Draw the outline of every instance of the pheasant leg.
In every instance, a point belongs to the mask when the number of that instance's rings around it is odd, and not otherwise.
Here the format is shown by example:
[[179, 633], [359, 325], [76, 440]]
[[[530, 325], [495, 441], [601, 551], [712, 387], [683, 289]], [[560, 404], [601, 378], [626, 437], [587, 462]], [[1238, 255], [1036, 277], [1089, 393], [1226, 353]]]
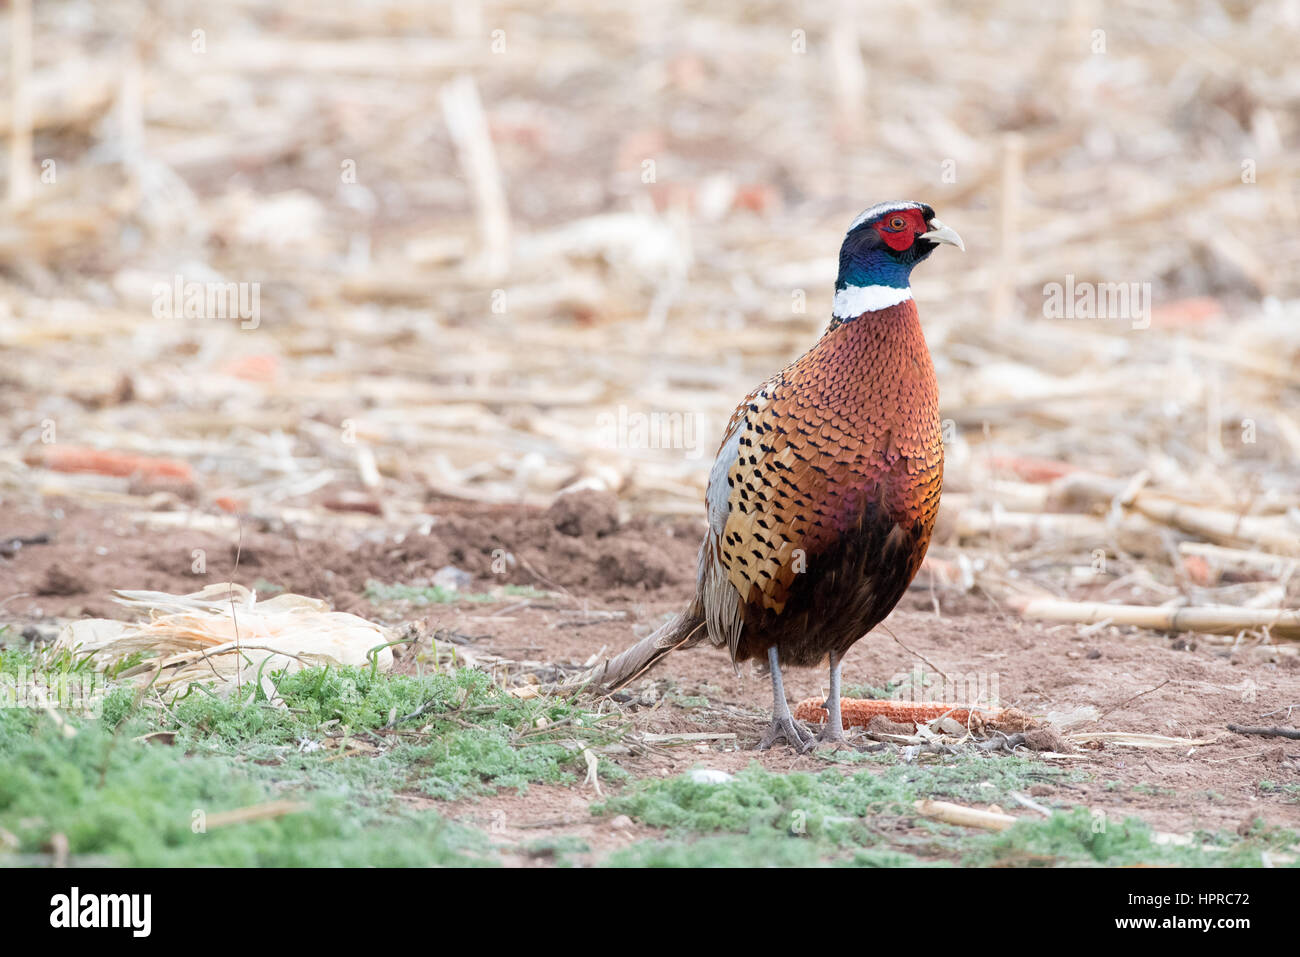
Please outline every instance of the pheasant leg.
[[795, 721], [786, 700], [776, 646], [769, 648], [768, 656], [773, 688], [773, 721], [758, 744], [758, 750], [766, 750], [771, 748], [775, 742], [783, 739], [800, 754], [812, 748], [815, 743], [812, 733]]
[[826, 723], [816, 739], [818, 743], [849, 747], [844, 734], [841, 706], [841, 657], [837, 652], [831, 652], [829, 657], [830, 665], [830, 689], [823, 706], [829, 714]]

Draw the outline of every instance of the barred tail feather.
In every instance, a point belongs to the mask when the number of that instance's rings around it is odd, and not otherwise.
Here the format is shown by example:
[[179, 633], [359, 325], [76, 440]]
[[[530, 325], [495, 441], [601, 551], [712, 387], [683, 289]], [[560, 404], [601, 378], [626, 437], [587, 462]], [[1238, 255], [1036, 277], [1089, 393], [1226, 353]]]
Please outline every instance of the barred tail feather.
[[608, 658], [572, 679], [551, 687], [550, 691], [567, 692], [584, 689], [599, 693], [609, 693], [625, 685], [644, 673], [669, 653], [681, 647], [688, 647], [703, 639], [705, 632], [704, 621], [688, 612], [676, 616], [653, 633], [612, 658]]

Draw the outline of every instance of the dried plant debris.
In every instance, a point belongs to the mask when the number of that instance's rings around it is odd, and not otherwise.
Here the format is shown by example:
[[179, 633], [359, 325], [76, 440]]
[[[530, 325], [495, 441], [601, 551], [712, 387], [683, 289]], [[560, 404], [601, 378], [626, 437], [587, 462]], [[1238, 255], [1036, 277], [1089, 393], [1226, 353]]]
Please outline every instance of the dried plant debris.
[[141, 614], [135, 622], [94, 619], [76, 620], [65, 625], [54, 647], [55, 654], [90, 655], [102, 670], [130, 657], [144, 659], [117, 674], [141, 684], [181, 692], [192, 682], [211, 682], [221, 694], [248, 682], [260, 683], [269, 701], [277, 699], [272, 674], [294, 671], [308, 665], [370, 665], [382, 671], [392, 667], [392, 634], [388, 629], [354, 615], [331, 611], [324, 601], [286, 592], [259, 602], [255, 593], [236, 583], [216, 583], [190, 595], [140, 591], [117, 591], [114, 599]]

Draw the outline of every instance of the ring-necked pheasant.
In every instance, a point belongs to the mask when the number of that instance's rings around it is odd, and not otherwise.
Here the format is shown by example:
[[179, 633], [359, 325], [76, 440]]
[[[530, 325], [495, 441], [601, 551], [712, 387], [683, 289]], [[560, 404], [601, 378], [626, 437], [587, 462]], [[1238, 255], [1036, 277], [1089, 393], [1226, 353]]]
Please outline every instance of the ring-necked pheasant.
[[635, 678], [670, 651], [706, 640], [729, 648], [733, 662], [766, 658], [774, 687], [774, 718], [759, 748], [783, 738], [800, 752], [814, 745], [812, 734], [793, 720], [782, 686], [781, 665], [811, 666], [830, 658], [829, 719], [819, 739], [841, 743], [840, 666], [843, 653], [889, 614], [919, 569], [934, 526], [942, 483], [943, 453], [935, 374], [909, 287], [910, 271], [943, 243], [965, 248], [957, 233], [937, 220], [930, 205], [897, 201], [871, 207], [853, 221], [842, 244], [830, 325], [812, 349], [752, 392], [733, 413], [711, 471], [706, 494], [709, 529], [699, 551], [696, 595], [690, 605], [657, 632], [571, 682], [609, 691]]

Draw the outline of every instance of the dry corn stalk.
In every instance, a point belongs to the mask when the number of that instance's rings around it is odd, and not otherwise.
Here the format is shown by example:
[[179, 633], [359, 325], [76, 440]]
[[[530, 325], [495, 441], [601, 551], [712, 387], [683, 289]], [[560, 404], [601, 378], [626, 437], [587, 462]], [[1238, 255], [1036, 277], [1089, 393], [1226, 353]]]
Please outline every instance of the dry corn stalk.
[[305, 802], [286, 800], [277, 800], [262, 804], [215, 813], [206, 816], [205, 823], [206, 828], [211, 829], [259, 820], [271, 819], [306, 810], [310, 805]]
[[946, 823], [989, 830], [1002, 831], [1014, 825], [1017, 820], [1014, 816], [989, 810], [983, 810], [942, 801], [923, 799], [915, 802], [914, 806], [921, 815]]
[[1192, 748], [1214, 744], [1217, 739], [1213, 738], [1194, 739], [1164, 736], [1149, 733], [1116, 731], [1112, 732], [1080, 732], [1067, 735], [1069, 741], [1077, 743], [1097, 742], [1139, 748]]
[[[1019, 819], [1000, 810], [975, 808], [938, 800], [922, 799], [913, 803], [919, 815], [948, 824], [994, 831], [1003, 831], [1013, 826]], [[1152, 842], [1158, 845], [1177, 846], [1195, 846], [1204, 852], [1217, 853], [1226, 849], [1220, 846], [1197, 844], [1195, 836], [1190, 834], [1180, 834], [1162, 831], [1152, 831]], [[1294, 863], [1294, 855], [1279, 853], [1271, 857], [1272, 862], [1282, 864]]]
[[1154, 630], [1232, 635], [1247, 629], [1267, 629], [1273, 638], [1300, 639], [1300, 612], [1284, 609], [1261, 609], [1226, 606], [1178, 607], [1156, 607], [1052, 600], [1048, 599], [1014, 600], [1010, 603], [1025, 617], [1052, 621], [1090, 624], [1107, 621], [1117, 625], [1130, 625]]
[[1248, 545], [1285, 555], [1300, 556], [1300, 538], [1285, 520], [1235, 514], [1227, 511], [1192, 506], [1164, 499], [1145, 496], [1136, 500], [1133, 507], [1148, 518], [1226, 546]]

